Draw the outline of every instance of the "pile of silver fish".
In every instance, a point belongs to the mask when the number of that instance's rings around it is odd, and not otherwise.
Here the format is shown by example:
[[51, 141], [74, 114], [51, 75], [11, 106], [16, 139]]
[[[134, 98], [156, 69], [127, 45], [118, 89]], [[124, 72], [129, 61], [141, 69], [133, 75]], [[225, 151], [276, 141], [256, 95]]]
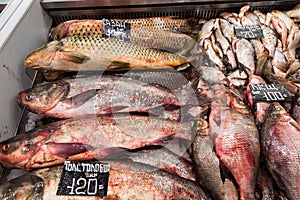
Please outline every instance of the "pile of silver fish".
[[[29, 111], [54, 121], [36, 127], [0, 143], [0, 164], [7, 168], [24, 169], [27, 173], [16, 178], [4, 181], [0, 187], [0, 199], [159, 199], [252, 200], [269, 199], [300, 200], [300, 63], [299, 59], [300, 35], [298, 22], [299, 16], [299, 5], [289, 11], [271, 11], [265, 14], [246, 5], [237, 13], [222, 13], [219, 18], [209, 20], [201, 25], [201, 20], [169, 17], [159, 17], [140, 19], [118, 19], [131, 23], [131, 36], [128, 42], [102, 37], [103, 20], [73, 20], [61, 23], [51, 30], [50, 37], [51, 41], [33, 52], [24, 61], [25, 67], [40, 70], [54, 70], [53, 75], [47, 76], [50, 80], [20, 92], [17, 96], [17, 101]], [[63, 168], [63, 163], [72, 161], [87, 162], [106, 162], [110, 164], [107, 196], [103, 197], [64, 196], [56, 195]], [[260, 102], [254, 100], [250, 88], [256, 84], [274, 84], [281, 85], [290, 97], [291, 101]], [[261, 27], [263, 38], [237, 38], [234, 26]], [[203, 62], [208, 56], [211, 62]], [[199, 36], [198, 40], [193, 39], [195, 34]]]
[[[299, 7], [286, 13], [276, 10], [274, 10], [266, 14], [262, 13], [258, 10], [250, 11], [250, 6], [245, 6], [241, 8], [239, 13], [224, 13], [220, 14], [220, 18], [212, 19], [204, 24], [200, 33], [199, 40], [209, 57], [230, 80], [233, 85], [238, 86], [245, 85], [246, 81], [250, 74], [261, 75], [265, 67], [271, 68], [272, 72], [278, 76], [284, 78], [291, 72], [294, 71], [300, 67], [300, 62], [296, 52], [297, 47], [299, 47], [300, 37], [299, 27], [290, 16], [296, 16], [296, 12], [299, 11]], [[263, 35], [263, 38], [255, 38], [248, 39], [237, 37], [235, 27], [248, 27], [260, 27]]]

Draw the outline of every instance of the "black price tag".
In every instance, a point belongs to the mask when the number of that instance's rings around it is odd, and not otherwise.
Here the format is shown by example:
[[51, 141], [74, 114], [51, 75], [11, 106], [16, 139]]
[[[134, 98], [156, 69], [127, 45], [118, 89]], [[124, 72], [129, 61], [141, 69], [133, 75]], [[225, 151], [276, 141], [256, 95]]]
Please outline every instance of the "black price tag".
[[109, 38], [117, 39], [117, 40], [129, 42], [130, 40], [130, 23], [124, 22], [120, 22], [116, 20], [108, 19], [103, 19], [102, 22], [102, 37]]
[[64, 166], [56, 195], [75, 196], [92, 196], [103, 197], [107, 195], [108, 182], [109, 176], [110, 165], [108, 163], [90, 162], [92, 163], [75, 162], [65, 161]]
[[292, 99], [288, 93], [288, 91], [282, 85], [278, 84], [255, 84], [249, 86], [254, 102], [275, 102], [288, 101], [292, 101]]
[[264, 37], [263, 34], [261, 27], [256, 25], [252, 26], [241, 26], [235, 25], [235, 32], [237, 37], [240, 38], [251, 39], [262, 38]]

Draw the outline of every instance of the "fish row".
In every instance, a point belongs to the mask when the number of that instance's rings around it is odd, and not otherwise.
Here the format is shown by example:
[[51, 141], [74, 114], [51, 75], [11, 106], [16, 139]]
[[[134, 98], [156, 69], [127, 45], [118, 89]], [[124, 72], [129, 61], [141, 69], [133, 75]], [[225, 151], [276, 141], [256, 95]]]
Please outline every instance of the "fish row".
[[[230, 80], [232, 80], [232, 84], [239, 86], [245, 84], [245, 80], [249, 74], [261, 75], [264, 68], [269, 67], [278, 76], [284, 78], [290, 73], [294, 71], [300, 67], [300, 62], [296, 55], [296, 50], [299, 46], [300, 36], [299, 28], [291, 18], [286, 13], [276, 10], [264, 14], [257, 10], [250, 12], [250, 6], [245, 6], [241, 8], [239, 13], [224, 13], [220, 14], [220, 18], [212, 19], [206, 22], [202, 27], [199, 37], [199, 41], [206, 51], [209, 57]], [[252, 27], [256, 32], [251, 35], [237, 36], [238, 28]], [[261, 32], [261, 36], [258, 35], [258, 28]]]
[[[110, 168], [106, 194], [104, 197], [92, 196], [71, 196], [57, 195], [58, 187], [64, 166], [61, 165], [49, 168], [40, 169], [6, 182], [1, 185], [0, 192], [0, 198], [9, 200], [16, 199], [24, 200], [23, 199], [49, 200], [54, 198], [60, 200], [72, 200], [91, 199], [95, 200], [106, 199], [176, 199], [184, 199], [205, 200], [210, 199], [198, 185], [194, 182], [171, 174], [153, 167], [139, 163], [126, 161], [122, 162], [118, 161], [109, 161]], [[84, 190], [79, 190], [83, 193], [84, 193]]]
[[64, 22], [53, 28], [50, 34], [50, 39], [54, 40], [37, 49], [27, 56], [24, 62], [25, 67], [32, 69], [63, 70], [64, 71], [119, 71], [135, 69], [154, 68], [164, 68], [181, 67], [186, 68], [189, 62], [195, 59], [196, 54], [198, 56], [204, 53], [199, 44], [191, 37], [185, 33], [191, 33], [194, 26], [191, 26], [191, 20], [193, 25], [197, 24], [197, 20], [177, 19], [170, 17], [162, 17], [160, 18], [134, 19], [122, 20], [118, 20], [119, 23], [124, 22], [130, 23], [130, 38], [128, 42], [118, 39], [103, 37], [104, 20], [73, 20]]

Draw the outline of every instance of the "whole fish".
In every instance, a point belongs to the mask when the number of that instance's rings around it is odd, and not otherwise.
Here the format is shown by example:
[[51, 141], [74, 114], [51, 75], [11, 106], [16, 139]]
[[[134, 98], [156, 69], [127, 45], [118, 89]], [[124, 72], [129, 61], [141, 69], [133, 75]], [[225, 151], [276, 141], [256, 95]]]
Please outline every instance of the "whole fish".
[[235, 50], [238, 62], [244, 65], [246, 67], [245, 71], [246, 70], [248, 74], [254, 74], [255, 72], [255, 61], [254, 54], [255, 56], [255, 51], [252, 45], [248, 40], [244, 39], [240, 39], [236, 42], [235, 46]]
[[241, 200], [246, 199], [255, 199], [255, 192], [256, 180], [259, 167], [260, 155], [260, 150], [259, 131], [258, 131], [253, 118], [248, 109], [242, 102], [237, 101], [235, 96], [226, 88], [223, 86], [215, 85], [212, 91], [212, 95], [213, 97], [211, 105], [211, 112], [209, 116], [210, 133], [214, 145], [216, 153], [220, 160], [220, 163], [227, 168], [234, 178], [239, 188], [239, 197]]
[[[38, 199], [49, 200], [53, 199], [60, 200], [81, 200], [90, 199], [94, 200], [111, 199], [118, 199], [122, 200], [131, 199], [162, 199], [203, 200], [208, 200], [210, 199], [195, 182], [176, 176], [156, 168], [138, 163], [109, 161], [110, 166], [107, 193], [105, 197], [100, 197], [92, 196], [88, 197], [84, 196], [61, 196], [56, 194], [60, 180], [63, 168], [63, 166], [57, 166], [50, 168], [39, 169], [30, 173], [4, 183], [1, 186], [0, 198], [10, 200]], [[32, 184], [23, 184], [29, 182]]]
[[293, 199], [296, 200], [300, 199], [300, 159], [299, 155], [300, 149], [300, 127], [298, 123], [294, 120], [278, 102], [276, 102], [271, 105], [269, 110], [269, 114], [263, 126], [261, 133], [262, 151], [266, 161], [269, 170], [281, 190], [283, 190], [289, 199]]
[[[197, 177], [199, 184], [208, 191], [211, 195], [213, 199], [217, 200], [238, 199], [238, 194], [237, 190], [232, 182], [227, 178], [223, 183], [219, 166], [220, 166], [220, 162], [215, 152], [214, 151], [214, 147], [209, 135], [201, 135], [197, 133], [195, 138], [192, 144], [193, 153], [193, 159], [195, 163], [195, 169]], [[206, 129], [208, 129], [208, 123], [206, 123]]]
[[87, 160], [91, 160], [103, 157], [112, 156], [116, 153], [125, 152], [121, 149], [127, 149], [132, 150], [146, 146], [155, 145], [166, 144], [168, 138], [176, 136], [189, 140], [193, 138], [193, 121], [182, 123], [174, 121], [160, 119], [148, 116], [128, 115], [125, 114], [121, 115], [114, 115], [109, 116], [92, 116], [81, 118], [76, 118], [54, 122], [42, 127], [27, 133], [19, 134], [14, 137], [0, 143], [0, 161], [2, 165], [7, 167], [28, 168], [38, 168], [62, 163], [66, 160], [75, 160], [80, 161]]
[[274, 57], [275, 52], [277, 44], [277, 38], [276, 33], [273, 29], [268, 26], [264, 25], [261, 25], [262, 30], [263, 32], [264, 38], [262, 38], [262, 40], [263, 44], [268, 52], [268, 54], [270, 57]]
[[188, 63], [188, 60], [182, 56], [172, 53], [164, 52], [136, 45], [126, 42], [116, 40], [109, 38], [103, 38], [99, 36], [74, 36], [61, 39], [60, 41], [55, 40], [37, 49], [25, 59], [24, 63], [25, 67], [33, 69], [63, 70], [66, 71], [86, 71], [111, 70], [109, 71], [126, 70], [136, 68], [165, 68], [174, 67]]
[[92, 114], [103, 114], [121, 112], [150, 112], [156, 108], [159, 107], [171, 105], [180, 106], [190, 104], [198, 105], [196, 94], [192, 95], [193, 89], [190, 87], [184, 90], [190, 90], [190, 93], [180, 94], [164, 88], [152, 85], [136, 80], [130, 78], [107, 75], [102, 76], [86, 76], [75, 78], [67, 78], [57, 81], [40, 84], [33, 88], [25, 90], [19, 93], [17, 97], [18, 102], [33, 112], [56, 118], [66, 118], [77, 117]]
[[232, 42], [232, 38], [234, 37], [234, 26], [231, 24], [226, 20], [220, 18], [219, 21], [221, 29], [223, 34], [229, 42]]
[[[164, 30], [159, 30], [140, 27], [139, 25], [132, 24], [130, 27], [130, 42], [137, 45], [164, 50], [167, 50], [171, 52], [176, 52], [191, 48], [191, 47], [197, 43], [191, 37], [187, 35]], [[80, 36], [102, 36], [103, 20], [70, 20], [60, 24], [51, 31], [50, 36], [51, 40], [59, 40], [65, 37]]]
[[147, 164], [158, 168], [179, 176], [190, 180], [195, 181], [195, 175], [193, 171], [192, 165], [193, 164], [183, 157], [174, 153], [166, 148], [161, 148], [157, 149], [146, 149], [139, 151], [133, 152], [129, 154], [129, 159], [133, 160], [131, 161]]
[[210, 37], [212, 34], [215, 27], [215, 24], [216, 20], [214, 19], [212, 19], [208, 21], [204, 24], [203, 25], [200, 32], [198, 33], [200, 34], [199, 39], [200, 44], [203, 44], [204, 40], [210, 38]]

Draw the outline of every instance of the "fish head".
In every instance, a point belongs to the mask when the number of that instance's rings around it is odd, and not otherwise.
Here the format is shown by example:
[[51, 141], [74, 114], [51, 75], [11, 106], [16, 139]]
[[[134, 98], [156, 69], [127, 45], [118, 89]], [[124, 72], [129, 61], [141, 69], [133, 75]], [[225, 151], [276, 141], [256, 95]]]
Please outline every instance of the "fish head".
[[10, 167], [24, 168], [27, 166], [26, 165], [35, 154], [42, 145], [48, 136], [50, 135], [51, 131], [40, 130], [36, 130], [36, 131], [29, 133], [24, 133], [16, 135], [16, 136], [9, 139], [0, 143], [0, 162], [2, 166], [12, 168]]
[[42, 66], [49, 66], [54, 59], [59, 49], [61, 48], [62, 44], [58, 41], [57, 40], [46, 44], [40, 47], [30, 54], [25, 58], [24, 63], [25, 67], [33, 69], [37, 69], [41, 67]]
[[0, 199], [42, 199], [42, 197], [44, 186], [44, 182], [42, 178], [37, 176], [29, 173], [13, 179], [2, 184], [1, 183], [0, 190]]
[[54, 82], [49, 82], [40, 84], [33, 88], [28, 89], [21, 92], [17, 95], [17, 101], [22, 105], [28, 109], [38, 113], [41, 114], [51, 109], [57, 105], [59, 101], [63, 100], [68, 95], [70, 88], [70, 84], [64, 81], [56, 81]]

